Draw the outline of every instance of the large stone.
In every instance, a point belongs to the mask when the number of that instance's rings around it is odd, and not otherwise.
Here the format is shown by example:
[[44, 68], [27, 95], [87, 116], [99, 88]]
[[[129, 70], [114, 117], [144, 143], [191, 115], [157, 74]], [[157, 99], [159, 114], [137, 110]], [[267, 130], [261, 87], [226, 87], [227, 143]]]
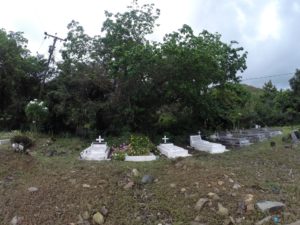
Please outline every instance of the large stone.
[[154, 179], [154, 177], [150, 175], [144, 175], [141, 181], [141, 183], [145, 184], [149, 183], [153, 183]]
[[200, 198], [197, 202], [195, 206], [195, 210], [200, 211], [209, 200], [208, 198]]
[[221, 203], [218, 203], [218, 214], [223, 216], [227, 216], [229, 213], [228, 209], [224, 207]]
[[28, 190], [30, 192], [34, 192], [38, 191], [38, 188], [36, 187], [29, 187]]
[[134, 186], [134, 182], [132, 181], [131, 181], [127, 183], [123, 188], [127, 190], [133, 187]]
[[281, 203], [282, 202], [270, 201], [261, 201], [256, 203], [257, 207], [263, 212], [269, 211], [272, 210], [276, 210], [281, 209], [285, 207], [285, 204]]
[[107, 206], [102, 206], [100, 210], [101, 214], [105, 216], [108, 215], [109, 212], [107, 208], [105, 207]]
[[87, 212], [89, 211], [85, 211], [82, 215], [82, 217], [84, 220], [88, 220], [90, 217], [89, 213]]
[[10, 225], [17, 225], [21, 223], [23, 219], [23, 217], [15, 216], [14, 216], [10, 222]]
[[98, 212], [94, 214], [93, 217], [93, 222], [96, 224], [103, 224], [104, 223], [104, 219], [103, 215], [99, 212]]
[[208, 197], [214, 200], [220, 200], [220, 198], [216, 193], [210, 192], [208, 193]]
[[132, 174], [134, 177], [138, 177], [140, 175], [138, 170], [135, 168], [133, 169], [132, 170]]
[[236, 190], [240, 189], [241, 187], [241, 185], [237, 183], [235, 183], [232, 188]]

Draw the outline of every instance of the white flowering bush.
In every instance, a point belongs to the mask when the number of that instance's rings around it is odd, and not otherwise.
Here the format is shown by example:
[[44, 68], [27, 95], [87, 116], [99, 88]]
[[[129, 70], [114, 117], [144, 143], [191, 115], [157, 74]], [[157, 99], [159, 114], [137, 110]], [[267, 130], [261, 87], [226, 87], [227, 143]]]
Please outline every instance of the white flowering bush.
[[26, 116], [31, 123], [32, 123], [33, 127], [37, 128], [41, 128], [42, 123], [44, 122], [48, 115], [48, 109], [44, 102], [36, 99], [34, 99], [27, 104], [25, 108], [25, 112]]

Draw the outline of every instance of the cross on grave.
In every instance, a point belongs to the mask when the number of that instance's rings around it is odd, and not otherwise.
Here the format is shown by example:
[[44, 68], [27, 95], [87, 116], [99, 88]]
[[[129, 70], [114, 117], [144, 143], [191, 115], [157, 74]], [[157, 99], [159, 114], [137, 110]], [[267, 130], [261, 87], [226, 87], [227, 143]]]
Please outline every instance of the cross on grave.
[[198, 131], [198, 135], [201, 136], [201, 131]]
[[101, 142], [105, 140], [102, 138], [101, 137], [101, 136], [98, 136], [100, 137], [95, 140], [98, 141], [99, 143], [103, 143]]
[[170, 139], [166, 137], [166, 135], [161, 139], [164, 140], [165, 145], [166, 144], [168, 139]]

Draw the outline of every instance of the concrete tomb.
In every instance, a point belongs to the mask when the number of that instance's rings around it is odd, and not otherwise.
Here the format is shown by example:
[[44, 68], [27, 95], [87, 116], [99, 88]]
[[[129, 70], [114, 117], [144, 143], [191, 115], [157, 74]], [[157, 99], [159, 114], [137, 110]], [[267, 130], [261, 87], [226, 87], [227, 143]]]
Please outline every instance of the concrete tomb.
[[210, 141], [206, 141], [201, 138], [201, 134], [199, 130], [198, 135], [191, 135], [190, 138], [190, 146], [197, 150], [202, 151], [204, 151], [213, 154], [219, 153], [223, 153], [227, 151], [225, 146], [221, 144], [209, 142]]
[[191, 156], [188, 152], [187, 150], [175, 145], [172, 143], [167, 143], [168, 138], [165, 135], [164, 138], [161, 139], [164, 140], [164, 143], [159, 144], [157, 147], [157, 148], [161, 153], [162, 154], [168, 157], [168, 158], [172, 158], [183, 157]]
[[247, 146], [251, 145], [250, 140], [244, 137], [235, 137], [231, 134], [233, 133], [228, 133], [225, 135], [218, 135], [219, 141], [223, 144], [227, 146], [235, 146], [240, 147]]
[[101, 137], [100, 135], [98, 139], [96, 139], [97, 142], [92, 143], [90, 147], [87, 148], [80, 153], [80, 158], [84, 160], [96, 160], [98, 161], [103, 160], [107, 160], [108, 158], [109, 150], [109, 146], [108, 148], [107, 143], [101, 141], [105, 141]]
[[125, 157], [125, 161], [140, 162], [149, 161], [153, 161], [157, 159], [157, 155], [156, 157], [155, 155], [151, 153], [152, 154], [146, 155], [134, 156], [130, 156], [126, 155]]

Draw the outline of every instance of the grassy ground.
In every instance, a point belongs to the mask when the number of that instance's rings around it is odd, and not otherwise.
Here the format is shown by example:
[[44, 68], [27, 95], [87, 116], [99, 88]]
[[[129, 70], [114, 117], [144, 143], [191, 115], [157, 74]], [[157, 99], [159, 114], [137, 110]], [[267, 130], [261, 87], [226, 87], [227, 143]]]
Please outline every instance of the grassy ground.
[[[280, 137], [275, 138], [276, 148], [270, 148], [270, 140], [263, 143], [256, 144], [246, 148], [234, 150], [220, 155], [210, 155], [203, 153], [194, 153], [193, 157], [173, 161], [162, 158], [156, 162], [135, 163], [111, 161], [103, 162], [93, 162], [79, 161], [78, 156], [80, 152], [88, 143], [75, 138], [58, 138], [52, 142], [48, 137], [40, 136], [35, 136], [35, 145], [32, 156], [15, 153], [9, 147], [4, 145], [0, 146], [0, 224], [8, 224], [15, 215], [23, 217], [22, 224], [29, 225], [42, 225], [76, 224], [85, 211], [90, 215], [98, 211], [104, 206], [108, 209], [108, 213], [105, 217], [105, 224], [117, 225], [154, 224], [166, 224], [181, 225], [190, 224], [196, 217], [202, 224], [222, 224], [228, 218], [217, 214], [217, 201], [229, 210], [229, 214], [235, 219], [241, 219], [240, 224], [253, 224], [266, 216], [257, 210], [240, 215], [237, 204], [242, 201], [246, 194], [253, 194], [255, 201], [264, 200], [281, 201], [285, 203], [287, 215], [284, 219], [283, 224], [288, 223], [300, 218], [300, 147], [283, 144]], [[200, 211], [194, 209], [195, 205], [199, 198], [206, 197], [209, 192], [214, 192], [220, 196], [220, 200], [214, 200]], [[145, 174], [149, 174], [156, 178], [155, 182], [148, 184], [141, 184], [140, 179]], [[50, 157], [45, 155], [48, 151], [53, 149], [60, 154]], [[131, 172], [134, 167], [139, 171], [140, 176], [134, 177]], [[232, 180], [243, 186], [237, 190], [233, 188]], [[124, 186], [130, 181], [134, 181], [134, 186], [125, 190]], [[26, 189], [33, 186], [37, 187], [39, 191], [31, 193]]]

